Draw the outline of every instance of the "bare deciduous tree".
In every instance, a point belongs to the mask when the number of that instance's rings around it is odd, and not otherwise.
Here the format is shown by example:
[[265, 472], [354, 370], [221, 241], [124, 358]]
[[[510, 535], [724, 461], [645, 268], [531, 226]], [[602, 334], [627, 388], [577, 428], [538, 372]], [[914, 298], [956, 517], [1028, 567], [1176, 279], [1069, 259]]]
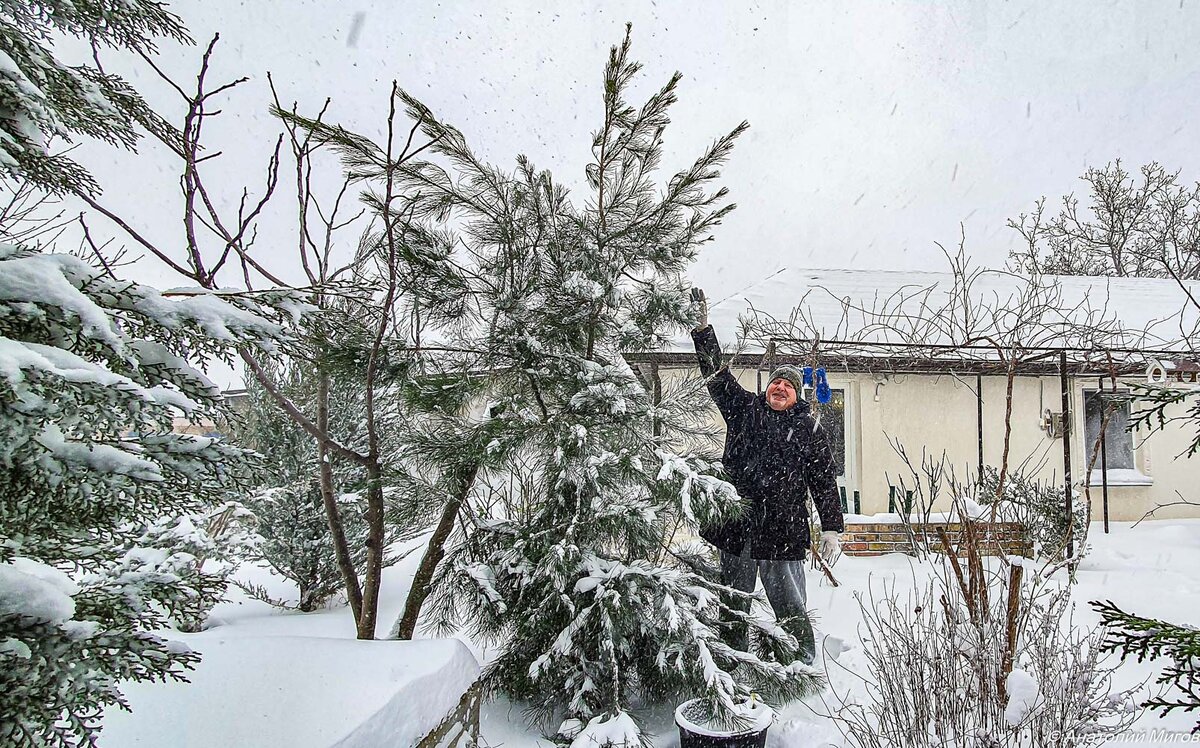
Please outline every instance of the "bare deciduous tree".
[[1010, 261], [1016, 270], [1036, 274], [1150, 277], [1174, 278], [1178, 280], [1200, 278], [1200, 182], [1189, 187], [1179, 180], [1179, 171], [1172, 172], [1155, 162], [1141, 166], [1138, 174], [1129, 174], [1118, 159], [1102, 168], [1089, 168], [1080, 179], [1087, 185], [1088, 201], [1084, 206], [1072, 193], [1063, 197], [1063, 210], [1054, 217], [1045, 216], [1046, 198], [1038, 199], [1032, 212], [1009, 221], [1009, 226], [1018, 231], [1026, 243], [1011, 252]]
[[[260, 354], [245, 348], [238, 352], [248, 371], [292, 420], [315, 440], [319, 449], [319, 484], [358, 637], [374, 639], [382, 568], [385, 564], [387, 507], [384, 484], [395, 454], [384, 446], [384, 422], [394, 417], [395, 398], [384, 394], [397, 367], [395, 334], [420, 330], [413, 304], [402, 299], [415, 288], [404, 199], [396, 185], [395, 172], [426, 146], [413, 141], [419, 121], [406, 136], [397, 130], [396, 89], [392, 91], [385, 147], [356, 140], [358, 173], [351, 169], [337, 187], [327, 194], [313, 184], [314, 162], [321, 150], [329, 147], [346, 159], [345, 143], [329, 136], [334, 129], [323, 125], [324, 109], [312, 120], [283, 109], [276, 95], [275, 112], [285, 124], [267, 162], [264, 186], [256, 196], [244, 188], [231, 216], [222, 210], [209, 178], [219, 153], [205, 153], [202, 138], [206, 121], [217, 114], [217, 98], [247, 79], [213, 85], [207, 80], [216, 40], [215, 36], [204, 52], [194, 86], [186, 89], [154, 67], [185, 104], [180, 139], [159, 138], [181, 161], [182, 224], [185, 252], [181, 259], [92, 195], [82, 191], [77, 195], [94, 210], [110, 219], [139, 247], [201, 288], [217, 291], [221, 272], [236, 268], [247, 291], [260, 284], [303, 291], [316, 314], [310, 336], [288, 352], [317, 370], [315, 413], [308, 412], [276, 387]], [[254, 252], [260, 217], [279, 186], [285, 138], [291, 153], [297, 204], [297, 258], [308, 284], [295, 287]], [[329, 371], [321, 360], [333, 350], [355, 365], [363, 380], [363, 434], [354, 443], [335, 437], [329, 426]], [[333, 460], [344, 460], [365, 471], [367, 532], [364, 571], [360, 579], [341, 521], [332, 479]], [[349, 212], [344, 199], [352, 183], [379, 177], [382, 190], [363, 193], [366, 211]], [[365, 232], [346, 261], [334, 237], [366, 215]]]

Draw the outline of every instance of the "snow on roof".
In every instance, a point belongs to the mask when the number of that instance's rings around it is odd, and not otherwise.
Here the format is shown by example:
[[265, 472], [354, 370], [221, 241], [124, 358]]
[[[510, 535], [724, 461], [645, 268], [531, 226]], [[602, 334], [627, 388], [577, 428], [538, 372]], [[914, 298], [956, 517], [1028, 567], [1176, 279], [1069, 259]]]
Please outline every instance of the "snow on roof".
[[[949, 301], [957, 277], [950, 272], [784, 268], [749, 286], [738, 289], [707, 288], [711, 324], [728, 347], [744, 324], [756, 318], [787, 321], [797, 310], [804, 317], [806, 329], [816, 329], [823, 339], [865, 340], [863, 309], [889, 308], [917, 315], [940, 309]], [[1187, 295], [1200, 299], [1200, 281], [1185, 282], [1187, 292], [1173, 279], [1064, 276], [1043, 276], [1036, 282], [1045, 287], [1058, 287], [1052, 295], [1064, 314], [1070, 309], [1072, 318], [1108, 319], [1137, 334], [1128, 338], [1130, 347], [1177, 349], [1200, 322], [1199, 311]], [[1030, 278], [1005, 271], [981, 271], [970, 283], [972, 301], [994, 308], [1012, 304], [1031, 283]], [[692, 352], [691, 338], [685, 330], [670, 342], [665, 352]], [[743, 349], [749, 352], [761, 351], [761, 346], [748, 345]]]

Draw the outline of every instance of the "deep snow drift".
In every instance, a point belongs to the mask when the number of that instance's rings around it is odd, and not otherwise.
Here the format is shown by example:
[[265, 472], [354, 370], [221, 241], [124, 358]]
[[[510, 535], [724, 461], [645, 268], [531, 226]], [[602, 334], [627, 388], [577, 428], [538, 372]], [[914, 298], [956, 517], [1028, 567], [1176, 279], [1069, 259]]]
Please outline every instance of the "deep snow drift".
[[[279, 612], [242, 599], [218, 607], [208, 630], [194, 635], [173, 635], [205, 655], [190, 684], [140, 684], [127, 687], [134, 713], [109, 712], [100, 745], [110, 748], [213, 746], [403, 746], [435, 725], [478, 672], [466, 648], [452, 642], [431, 640], [411, 642], [356, 642], [349, 612], [344, 608], [309, 614]], [[1099, 618], [1085, 603], [1109, 598], [1126, 610], [1179, 623], [1200, 625], [1200, 520], [1114, 524], [1108, 536], [1097, 522], [1091, 528], [1091, 551], [1081, 565], [1073, 595], [1077, 625], [1093, 626]], [[901, 597], [930, 577], [930, 566], [898, 553], [874, 558], [844, 557], [834, 570], [841, 584], [837, 589], [810, 573], [809, 594], [833, 691], [846, 698], [861, 694], [866, 662], [858, 632], [861, 615], [855, 596], [894, 588]], [[850, 745], [826, 715], [835, 703], [828, 691], [823, 697], [784, 707], [769, 734], [768, 748]], [[524, 726], [521, 707], [501, 699], [483, 706], [484, 746], [551, 746], [536, 730]], [[1186, 741], [1197, 717], [1176, 712], [1163, 719], [1146, 712], [1135, 725], [1127, 740], [1106, 745], [1167, 745]], [[380, 631], [401, 609], [418, 553], [385, 574]], [[671, 704], [649, 707], [640, 715], [661, 748], [677, 747]], [[1126, 688], [1157, 673], [1154, 663], [1124, 663], [1118, 671], [1114, 689]], [[258, 569], [246, 569], [245, 577], [271, 586], [272, 593], [287, 594], [287, 586]], [[486, 662], [488, 650], [468, 643], [480, 662]]]

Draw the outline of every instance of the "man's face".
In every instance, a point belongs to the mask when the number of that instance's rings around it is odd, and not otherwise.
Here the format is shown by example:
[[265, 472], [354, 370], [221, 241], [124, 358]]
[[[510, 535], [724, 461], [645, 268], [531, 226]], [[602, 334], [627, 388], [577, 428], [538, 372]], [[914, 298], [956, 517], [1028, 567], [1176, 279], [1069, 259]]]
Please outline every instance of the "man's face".
[[768, 386], [766, 390], [766, 402], [774, 411], [782, 411], [792, 407], [797, 402], [797, 394], [793, 385], [789, 380], [781, 378], [775, 378]]

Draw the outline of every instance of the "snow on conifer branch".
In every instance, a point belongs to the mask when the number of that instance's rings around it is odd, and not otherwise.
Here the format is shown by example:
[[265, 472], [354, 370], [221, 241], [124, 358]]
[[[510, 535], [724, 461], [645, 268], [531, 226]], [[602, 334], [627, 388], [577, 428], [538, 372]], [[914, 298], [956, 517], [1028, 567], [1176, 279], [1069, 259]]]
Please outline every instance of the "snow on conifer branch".
[[[528, 703], [531, 717], [559, 727], [562, 742], [587, 740], [605, 725], [620, 723], [640, 740], [628, 707], [634, 699], [700, 696], [718, 721], [734, 720], [734, 705], [754, 691], [777, 703], [809, 693], [821, 683], [817, 671], [775, 663], [793, 661], [799, 643], [775, 624], [734, 609], [727, 600], [745, 603], [747, 596], [717, 585], [677, 559], [675, 529], [737, 512], [733, 488], [720, 479], [713, 463], [681, 446], [712, 437], [697, 417], [708, 397], [702, 386], [647, 387], [623, 353], [655, 344], [691, 320], [687, 285], [680, 274], [727, 209], [725, 191], [711, 187], [741, 125], [663, 185], [656, 179], [669, 107], [676, 99], [677, 75], [638, 108], [626, 102], [627, 87], [637, 74], [628, 36], [610, 55], [605, 74], [603, 122], [594, 137], [588, 196], [577, 205], [550, 175], [520, 156], [515, 174], [481, 162], [471, 151], [462, 133], [407, 96], [429, 149], [398, 169], [410, 196], [413, 220], [446, 237], [470, 289], [472, 323], [453, 330], [455, 348], [480, 352], [474, 363], [496, 414], [476, 439], [463, 440], [493, 501], [473, 504], [465, 527], [437, 571], [431, 624], [440, 631], [463, 624], [482, 641], [499, 641], [500, 652], [484, 676], [489, 686]], [[754, 632], [754, 652], [739, 652], [721, 642], [718, 630], [722, 616], [746, 621]]]
[[223, 548], [202, 524], [208, 512], [247, 476], [255, 456], [215, 437], [175, 433], [174, 419], [221, 420], [222, 396], [200, 370], [205, 360], [228, 355], [242, 344], [268, 350], [286, 339], [296, 308], [232, 294], [196, 293], [165, 295], [144, 285], [120, 280], [75, 258], [13, 245], [0, 245], [0, 434], [4, 434], [0, 476], [0, 596], [12, 600], [49, 599], [29, 585], [22, 568], [50, 569], [73, 574], [60, 614], [47, 615], [45, 606], [16, 605], [0, 609], [0, 637], [10, 643], [0, 654], [0, 710], [7, 714], [4, 743], [18, 746], [67, 745], [93, 739], [102, 707], [123, 702], [117, 683], [123, 680], [181, 678], [197, 657], [156, 633], [168, 623], [198, 629], [223, 590], [228, 569], [209, 568]]
[[145, 56], [155, 51], [155, 37], [190, 43], [190, 39], [180, 20], [156, 0], [105, 0], [85, 3], [47, 0], [36, 3], [6, 2], [0, 5], [0, 175], [23, 178], [53, 193], [78, 192], [95, 195], [100, 187], [86, 170], [64, 155], [51, 153], [47, 145], [52, 138], [69, 142], [81, 134], [132, 150], [139, 137], [138, 126], [168, 140], [177, 137], [171, 127], [149, 107], [128, 83], [90, 64], [67, 65], [54, 56], [53, 39], [60, 34], [81, 38], [97, 46], [128, 50]]

